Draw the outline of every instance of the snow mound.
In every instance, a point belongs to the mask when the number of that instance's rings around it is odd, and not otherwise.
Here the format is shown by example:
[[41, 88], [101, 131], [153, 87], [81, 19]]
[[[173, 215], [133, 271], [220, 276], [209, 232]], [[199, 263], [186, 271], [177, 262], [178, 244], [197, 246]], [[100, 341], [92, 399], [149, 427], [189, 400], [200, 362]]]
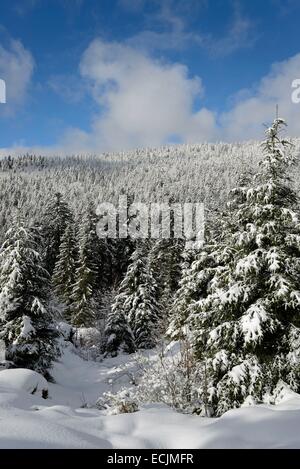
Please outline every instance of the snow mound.
[[0, 371], [0, 388], [10, 388], [14, 390], [17, 390], [32, 394], [36, 394], [42, 397], [45, 397], [48, 391], [48, 384], [46, 380], [43, 376], [36, 372], [31, 370], [25, 369], [9, 369]]

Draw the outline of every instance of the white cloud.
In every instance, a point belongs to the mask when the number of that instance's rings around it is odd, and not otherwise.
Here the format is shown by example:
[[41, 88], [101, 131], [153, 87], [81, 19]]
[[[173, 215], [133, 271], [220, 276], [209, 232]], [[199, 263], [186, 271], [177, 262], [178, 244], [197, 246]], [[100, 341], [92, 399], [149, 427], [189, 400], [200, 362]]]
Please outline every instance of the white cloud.
[[9, 115], [13, 113], [20, 104], [22, 104], [27, 94], [28, 88], [30, 84], [34, 66], [34, 61], [30, 52], [24, 48], [21, 42], [15, 40], [11, 40], [10, 45], [6, 48], [0, 44], [0, 77], [5, 80], [6, 84], [7, 100], [7, 104], [1, 106], [0, 115]]
[[300, 105], [294, 104], [291, 98], [292, 90], [291, 86], [294, 79], [300, 78], [300, 53], [293, 57], [282, 62], [273, 65], [269, 74], [261, 80], [256, 88], [247, 92], [245, 98], [237, 101], [230, 111], [220, 116], [220, 120], [219, 135], [228, 140], [242, 140], [261, 137], [263, 133], [263, 123], [269, 123], [275, 116], [276, 105], [278, 104], [280, 115], [286, 119], [289, 125], [289, 134], [292, 136], [300, 136]]
[[92, 125], [92, 130], [89, 134], [72, 128], [65, 137], [64, 143], [68, 148], [76, 143], [76, 148], [105, 149], [111, 150], [124, 149], [140, 146], [160, 145], [174, 137], [178, 140], [185, 140], [187, 135], [193, 138], [201, 136], [208, 139], [213, 137], [211, 133], [214, 126], [214, 118], [212, 113], [204, 109], [199, 112], [193, 112], [194, 100], [200, 97], [203, 91], [200, 77], [189, 78], [187, 67], [180, 64], [168, 64], [157, 61], [131, 47], [117, 43], [107, 43], [98, 39], [94, 41], [85, 52], [80, 65], [81, 74], [89, 82], [94, 98], [103, 109], [102, 113], [94, 118]]
[[140, 146], [152, 146], [164, 144], [174, 138], [186, 142], [194, 142], [224, 140], [229, 141], [244, 140], [263, 137], [263, 124], [270, 122], [275, 115], [276, 104], [279, 105], [280, 114], [287, 119], [289, 126], [289, 135], [300, 136], [300, 105], [293, 104], [291, 98], [291, 85], [293, 80], [300, 77], [300, 54], [280, 63], [273, 65], [269, 74], [261, 80], [255, 88], [239, 92], [229, 111], [215, 115], [211, 110], [204, 108], [195, 109], [195, 100], [199, 101], [204, 91], [200, 77], [190, 78], [186, 67], [180, 64], [168, 64], [157, 61], [129, 46], [116, 43], [106, 43], [100, 40], [95, 40], [84, 53], [80, 67], [83, 77], [88, 81], [95, 100], [104, 111], [100, 114], [94, 117], [90, 134], [74, 128], [67, 132], [63, 144], [70, 149], [74, 146], [82, 150], [108, 150], [125, 149]]

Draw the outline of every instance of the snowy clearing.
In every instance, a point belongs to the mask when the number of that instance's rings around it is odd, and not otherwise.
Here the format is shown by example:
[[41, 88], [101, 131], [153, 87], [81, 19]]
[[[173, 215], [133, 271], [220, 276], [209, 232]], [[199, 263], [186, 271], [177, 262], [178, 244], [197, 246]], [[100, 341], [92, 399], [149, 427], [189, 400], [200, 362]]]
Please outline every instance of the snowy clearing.
[[165, 449], [190, 448], [300, 448], [300, 396], [292, 393], [279, 405], [246, 407], [228, 412], [218, 419], [210, 419], [176, 413], [165, 405], [146, 405], [139, 412], [119, 415], [108, 415], [94, 408], [81, 408], [85, 404], [92, 404], [105, 390], [112, 389], [109, 380], [120, 373], [120, 365], [129, 359], [125, 355], [98, 363], [84, 360], [73, 353], [71, 347], [66, 347], [59, 363], [56, 363], [53, 374], [57, 383], [49, 385], [49, 400], [42, 399], [38, 393], [31, 395], [32, 389], [25, 384], [32, 383], [35, 374], [27, 370], [5, 370], [0, 372], [0, 448], [115, 448], [119, 449], [136, 448]]

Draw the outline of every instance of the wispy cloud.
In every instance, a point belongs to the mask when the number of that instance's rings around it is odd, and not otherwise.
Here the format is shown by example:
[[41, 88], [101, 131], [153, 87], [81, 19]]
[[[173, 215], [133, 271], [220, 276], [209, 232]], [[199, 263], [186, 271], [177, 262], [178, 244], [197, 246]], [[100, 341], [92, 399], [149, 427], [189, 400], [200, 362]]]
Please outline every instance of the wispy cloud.
[[227, 56], [241, 49], [250, 48], [255, 44], [258, 38], [258, 35], [256, 31], [256, 22], [243, 14], [239, 2], [233, 2], [233, 14], [231, 23], [228, 28], [227, 31], [223, 37], [215, 37], [211, 35], [208, 36], [204, 39], [203, 44], [212, 55], [216, 57]]
[[299, 0], [271, 0], [271, 6], [276, 8], [278, 12], [281, 16], [286, 16], [294, 13], [297, 8], [299, 9]]
[[13, 8], [16, 14], [23, 16], [25, 15], [36, 7], [40, 4], [40, 0], [20, 0], [22, 1], [17, 1], [13, 4]]
[[[16, 0], [12, 6], [14, 12], [20, 16], [24, 16], [32, 11], [36, 8], [42, 6], [43, 2], [40, 0]], [[85, 0], [51, 0], [56, 5], [62, 7], [72, 13], [79, 11], [83, 4]]]
[[159, 51], [177, 50], [178, 51], [186, 49], [190, 45], [194, 45], [204, 47], [206, 42], [205, 38], [200, 35], [191, 32], [187, 32], [184, 30], [174, 30], [161, 32], [150, 30], [144, 30], [132, 37], [128, 38], [125, 42], [130, 46], [150, 52]]
[[146, 0], [119, 0], [118, 2], [119, 6], [127, 10], [134, 12], [140, 12], [143, 8], [145, 4]]
[[85, 97], [86, 93], [86, 89], [82, 80], [81, 81], [77, 75], [58, 74], [50, 77], [47, 84], [49, 88], [67, 102], [74, 104], [78, 104]]
[[[212, 33], [205, 33], [201, 32], [201, 22], [196, 31], [190, 26], [190, 21], [195, 15], [195, 10], [200, 8], [205, 9], [208, 5], [207, 1], [197, 2], [197, 6], [193, 0], [186, 2], [178, 2], [174, 0], [162, 0], [158, 5], [158, 9], [153, 13], [147, 15], [147, 22], [149, 26], [132, 37], [127, 39], [127, 43], [131, 46], [150, 51], [161, 50], [182, 50], [191, 46], [198, 47], [205, 51], [211, 56], [216, 58], [232, 54], [241, 49], [253, 47], [258, 38], [256, 27], [256, 23], [242, 12], [241, 5], [237, 0], [231, 3], [232, 13], [231, 20], [226, 32], [223, 36], [217, 36]], [[142, 9], [142, 0], [138, 3]]]

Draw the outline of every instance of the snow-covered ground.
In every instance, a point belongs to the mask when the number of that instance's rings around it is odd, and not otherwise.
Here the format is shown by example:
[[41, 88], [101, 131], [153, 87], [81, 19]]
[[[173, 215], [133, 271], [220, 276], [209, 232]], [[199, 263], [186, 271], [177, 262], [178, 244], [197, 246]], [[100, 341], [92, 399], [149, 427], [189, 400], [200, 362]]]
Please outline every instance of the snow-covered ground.
[[94, 408], [88, 408], [85, 404], [93, 404], [104, 391], [119, 386], [122, 379], [128, 379], [121, 370], [121, 365], [129, 359], [123, 356], [98, 363], [84, 360], [67, 347], [60, 362], [55, 365], [53, 372], [56, 384], [48, 384], [49, 400], [42, 399], [41, 392], [46, 383], [36, 375], [24, 370], [0, 371], [0, 448], [149, 448], [153, 449], [194, 448], [300, 448], [300, 396], [291, 393], [283, 402], [276, 406], [264, 405], [244, 408], [228, 412], [219, 419], [207, 419], [192, 415], [180, 414], [163, 405], [146, 405], [138, 412], [130, 414], [108, 415]]

